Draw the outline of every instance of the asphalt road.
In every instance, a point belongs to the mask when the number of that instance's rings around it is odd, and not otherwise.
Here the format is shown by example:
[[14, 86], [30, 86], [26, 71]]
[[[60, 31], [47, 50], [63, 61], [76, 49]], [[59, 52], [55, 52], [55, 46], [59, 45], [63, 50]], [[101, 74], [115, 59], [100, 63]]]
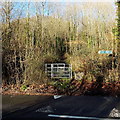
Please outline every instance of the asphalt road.
[[54, 98], [51, 96], [34, 96], [24, 95], [20, 95], [14, 96], [16, 95], [12, 96], [14, 95], [5, 95], [3, 96], [2, 97], [2, 108], [3, 116], [5, 113], [5, 115], [15, 111], [25, 109], [25, 108], [33, 106], [37, 104], [37, 105], [41, 104], [42, 106], [45, 102], [50, 100]]
[[112, 97], [94, 96], [64, 96], [57, 99], [53, 99], [55, 98], [52, 96], [11, 96], [3, 96], [3, 116], [2, 120], [44, 120], [50, 119], [54, 120], [73, 119], [86, 119], [93, 120], [93, 119], [97, 120], [107, 118], [107, 120], [112, 119], [116, 119], [120, 120], [120, 98], [116, 97]]

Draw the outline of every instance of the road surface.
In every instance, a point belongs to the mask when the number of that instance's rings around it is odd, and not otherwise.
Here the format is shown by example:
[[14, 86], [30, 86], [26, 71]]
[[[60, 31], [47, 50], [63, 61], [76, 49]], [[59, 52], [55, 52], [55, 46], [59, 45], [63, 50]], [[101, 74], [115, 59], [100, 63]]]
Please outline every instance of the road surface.
[[2, 120], [44, 120], [50, 119], [54, 120], [73, 119], [87, 119], [91, 120], [95, 119], [96, 120], [103, 119], [107, 118], [107, 120], [112, 119], [116, 119], [120, 120], [120, 98], [118, 97], [113, 97], [93, 96], [65, 96], [59, 97], [55, 99], [54, 98], [53, 96], [9, 96], [3, 96], [3, 116]]

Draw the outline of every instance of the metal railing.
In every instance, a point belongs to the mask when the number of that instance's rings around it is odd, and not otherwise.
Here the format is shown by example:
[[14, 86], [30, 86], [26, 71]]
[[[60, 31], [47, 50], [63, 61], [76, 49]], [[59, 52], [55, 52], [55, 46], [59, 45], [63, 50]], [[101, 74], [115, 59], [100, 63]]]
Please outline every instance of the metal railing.
[[50, 63], [52, 64], [49, 63], [47, 64], [45, 64], [45, 71], [48, 77], [55, 78], [72, 78], [72, 65], [63, 63]]

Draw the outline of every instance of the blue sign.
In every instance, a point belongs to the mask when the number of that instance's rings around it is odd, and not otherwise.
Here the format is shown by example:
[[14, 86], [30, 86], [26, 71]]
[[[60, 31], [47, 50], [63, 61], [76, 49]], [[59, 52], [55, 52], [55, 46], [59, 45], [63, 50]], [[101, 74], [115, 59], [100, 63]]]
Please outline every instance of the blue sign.
[[107, 51], [101, 50], [97, 52], [100, 54], [112, 54], [112, 51]]

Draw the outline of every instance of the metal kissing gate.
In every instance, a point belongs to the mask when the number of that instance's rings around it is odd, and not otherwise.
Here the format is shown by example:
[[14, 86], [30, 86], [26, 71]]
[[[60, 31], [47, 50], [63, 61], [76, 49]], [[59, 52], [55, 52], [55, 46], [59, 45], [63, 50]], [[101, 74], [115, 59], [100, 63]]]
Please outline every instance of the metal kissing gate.
[[48, 77], [55, 78], [72, 78], [72, 65], [63, 63], [47, 63], [49, 64], [45, 64], [45, 71]]

